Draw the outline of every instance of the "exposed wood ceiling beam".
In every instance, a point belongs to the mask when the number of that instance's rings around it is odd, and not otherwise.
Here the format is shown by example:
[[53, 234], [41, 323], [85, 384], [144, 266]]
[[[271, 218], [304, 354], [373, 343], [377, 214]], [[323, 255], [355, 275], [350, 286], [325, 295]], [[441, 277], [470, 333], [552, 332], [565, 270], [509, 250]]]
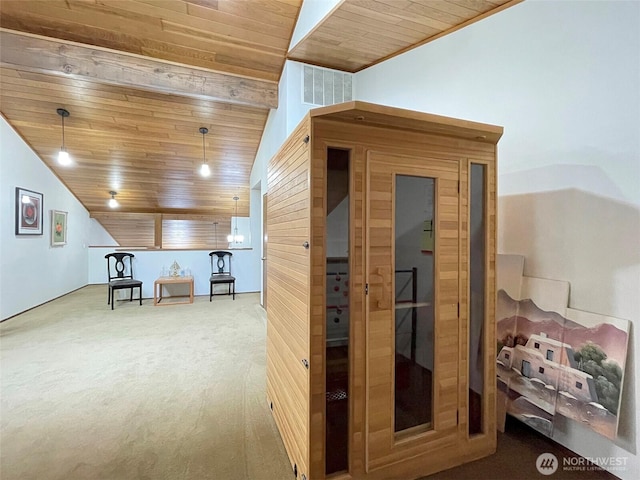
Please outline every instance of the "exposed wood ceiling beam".
[[181, 65], [128, 53], [123, 53], [101, 48], [0, 28], [0, 64], [12, 68], [41, 73], [60, 75], [103, 83], [152, 91], [265, 108], [278, 108], [278, 83], [257, 79], [253, 79]]
[[[164, 219], [192, 219], [223, 218], [236, 215], [234, 207], [221, 207], [217, 209], [189, 208], [182, 209], [178, 208], [124, 208], [120, 207], [116, 210], [112, 209], [105, 205], [104, 207], [92, 207], [89, 213], [90, 217], [101, 216], [105, 214], [119, 215], [120, 214], [147, 214], [153, 216], [157, 214], [162, 214]], [[238, 216], [249, 216], [249, 210], [248, 201], [241, 211], [239, 206]]]

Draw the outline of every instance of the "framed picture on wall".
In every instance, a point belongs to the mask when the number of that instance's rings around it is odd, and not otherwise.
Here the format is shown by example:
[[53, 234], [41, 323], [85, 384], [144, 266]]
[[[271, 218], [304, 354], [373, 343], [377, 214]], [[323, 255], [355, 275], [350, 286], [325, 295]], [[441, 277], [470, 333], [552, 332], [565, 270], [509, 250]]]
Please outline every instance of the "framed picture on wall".
[[15, 219], [15, 235], [43, 235], [43, 219], [42, 215], [43, 209], [43, 194], [24, 189], [20, 187], [16, 187], [16, 193], [15, 206], [16, 210]]
[[51, 246], [64, 246], [67, 242], [67, 212], [55, 210], [51, 210]]

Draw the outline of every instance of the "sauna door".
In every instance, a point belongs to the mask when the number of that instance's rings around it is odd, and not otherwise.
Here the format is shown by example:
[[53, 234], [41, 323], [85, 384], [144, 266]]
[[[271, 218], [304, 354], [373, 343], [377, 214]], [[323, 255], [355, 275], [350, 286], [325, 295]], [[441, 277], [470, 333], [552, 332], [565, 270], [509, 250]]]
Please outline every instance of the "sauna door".
[[455, 455], [457, 436], [459, 338], [458, 315], [459, 289], [459, 162], [369, 152], [367, 159], [366, 279], [367, 287], [367, 470], [372, 471], [427, 452], [423, 466], [429, 462], [440, 463], [448, 455]]

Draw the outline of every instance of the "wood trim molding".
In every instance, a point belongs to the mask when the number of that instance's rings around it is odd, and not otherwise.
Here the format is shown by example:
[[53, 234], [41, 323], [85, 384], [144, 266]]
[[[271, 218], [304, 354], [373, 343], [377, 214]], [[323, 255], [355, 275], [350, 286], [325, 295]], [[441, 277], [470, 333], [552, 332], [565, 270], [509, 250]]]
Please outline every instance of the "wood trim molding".
[[175, 94], [264, 108], [278, 108], [278, 83], [234, 75], [172, 63], [128, 53], [118, 52], [112, 50], [0, 28], [0, 64], [11, 68], [47, 74], [60, 75], [103, 83], [170, 94]]

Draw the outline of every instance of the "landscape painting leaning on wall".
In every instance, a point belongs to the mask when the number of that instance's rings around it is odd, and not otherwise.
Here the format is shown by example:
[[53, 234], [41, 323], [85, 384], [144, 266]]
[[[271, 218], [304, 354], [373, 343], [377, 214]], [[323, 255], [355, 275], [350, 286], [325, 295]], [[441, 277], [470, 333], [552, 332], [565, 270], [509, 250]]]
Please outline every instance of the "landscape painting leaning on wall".
[[[524, 277], [520, 288], [499, 289], [497, 305], [497, 365], [498, 387], [506, 396], [506, 411], [546, 435], [552, 435], [555, 416], [560, 415], [581, 423], [611, 439], [616, 437], [618, 422], [618, 416], [628, 341], [629, 321], [567, 308], [560, 305], [564, 296], [560, 282]], [[565, 293], [568, 301], [568, 283]]]

